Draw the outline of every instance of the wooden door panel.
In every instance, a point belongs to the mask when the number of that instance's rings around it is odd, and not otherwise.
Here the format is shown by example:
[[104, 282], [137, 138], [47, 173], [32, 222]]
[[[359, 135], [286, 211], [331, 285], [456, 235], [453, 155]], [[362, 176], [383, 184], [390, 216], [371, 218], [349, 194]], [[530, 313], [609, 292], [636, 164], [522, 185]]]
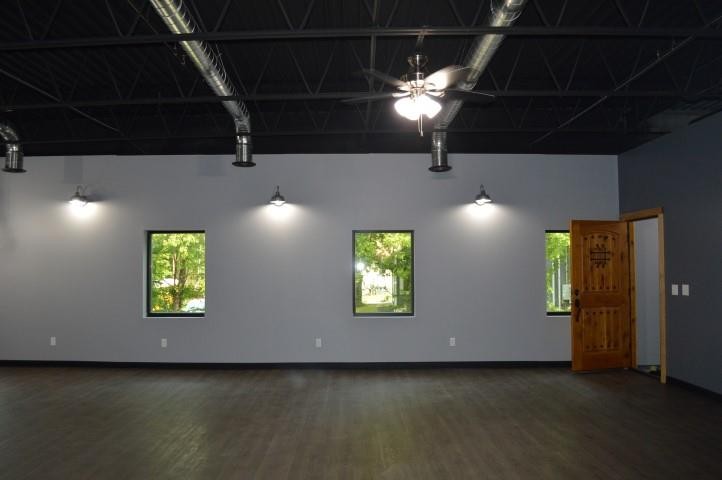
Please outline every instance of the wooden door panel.
[[620, 257], [612, 253], [618, 251], [620, 239], [618, 234], [614, 232], [602, 231], [582, 236], [584, 260], [583, 261], [582, 280], [584, 292], [618, 293], [621, 287], [619, 275], [620, 266], [617, 261]]
[[611, 352], [616, 352], [620, 350], [625, 339], [623, 333], [622, 320], [623, 312], [618, 308], [596, 308], [584, 310], [582, 314], [583, 342], [583, 348], [584, 352], [602, 353]]
[[574, 371], [627, 367], [631, 366], [631, 330], [629, 284], [629, 261], [628, 228], [626, 222], [575, 221], [571, 225], [572, 287], [574, 297], [572, 308], [572, 365]]

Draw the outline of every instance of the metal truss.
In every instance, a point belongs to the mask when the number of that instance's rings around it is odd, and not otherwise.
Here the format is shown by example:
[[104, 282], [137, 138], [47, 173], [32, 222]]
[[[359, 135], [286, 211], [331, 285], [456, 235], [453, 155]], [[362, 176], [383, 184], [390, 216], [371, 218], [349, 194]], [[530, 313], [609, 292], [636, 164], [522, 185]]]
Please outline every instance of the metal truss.
[[[554, 10], [540, 0], [531, 0], [526, 13], [538, 26], [481, 27], [489, 2], [480, 2], [473, 12], [456, 0], [441, 0], [457, 25], [413, 28], [395, 26], [402, 1], [357, 0], [364, 15], [358, 28], [311, 28], [322, 6], [314, 0], [289, 8], [291, 0], [275, 0], [273, 4], [285, 28], [264, 30], [226, 30], [230, 11], [239, 7], [233, 0], [226, 0], [215, 13], [196, 0], [186, 0], [203, 31], [187, 35], [170, 35], [159, 30], [146, 1], [128, 0], [126, 5], [104, 0], [96, 7], [106, 15], [112, 36], [80, 38], [56, 38], [51, 33], [66, 2], [56, 0], [42, 22], [31, 19], [22, 1], [16, 1], [20, 40], [0, 42], [0, 88], [0, 110], [33, 119], [28, 144], [123, 141], [141, 153], [143, 142], [178, 139], [226, 139], [230, 126], [216, 105], [223, 100], [242, 100], [250, 105], [258, 136], [329, 135], [383, 135], [408, 132], [391, 129], [385, 116], [389, 106], [369, 103], [352, 106], [339, 104], [336, 100], [383, 91], [385, 86], [371, 80], [351, 80], [347, 90], [329, 81], [341, 60], [349, 60], [358, 70], [372, 68], [393, 74], [405, 55], [404, 38], [433, 37], [455, 38], [460, 47], [455, 58], [462, 58], [467, 38], [490, 32], [510, 36], [501, 51], [510, 62], [503, 68], [493, 61], [478, 83], [477, 90], [498, 97], [495, 108], [464, 107], [449, 133], [466, 134], [523, 133], [539, 135], [530, 144], [540, 143], [557, 133], [639, 134], [660, 135], [644, 128], [645, 120], [675, 103], [722, 99], [720, 77], [722, 56], [715, 47], [722, 38], [721, 17], [703, 10], [697, 0], [684, 0], [696, 14], [697, 25], [664, 29], [647, 22], [656, 3], [648, 0], [635, 10], [622, 0], [595, 0], [582, 25], [566, 25], [570, 1], [557, 2]], [[183, 67], [184, 57], [177, 42], [190, 39], [213, 41], [241, 95], [230, 97], [211, 96], [196, 74]], [[56, 61], [30, 67], [16, 62], [20, 51], [39, 55], [60, 55], [81, 65], [71, 74]], [[320, 68], [311, 68], [302, 61], [302, 39], [323, 42], [330, 52]], [[57, 110], [63, 117], [64, 139], [40, 138], [45, 122], [37, 113]], [[251, 73], [242, 66], [248, 63], [233, 46], [242, 41], [257, 41], [262, 59]], [[621, 64], [617, 52], [606, 48], [606, 42], [626, 38], [634, 61]], [[599, 10], [611, 11], [622, 26], [590, 26]], [[85, 81], [101, 86], [98, 97], [77, 96]], [[153, 117], [157, 129], [139, 136], [135, 124]], [[529, 88], [527, 64], [542, 65], [536, 73], [539, 87]], [[189, 137], [189, 129], [200, 114], [206, 119], [207, 128]], [[163, 92], [148, 92], [149, 79], [166, 78]], [[271, 78], [269, 70], [285, 57], [284, 78]], [[379, 55], [379, 40], [399, 39]], [[301, 91], [284, 91], [284, 85], [301, 85]], [[112, 48], [113, 58], [103, 54], [103, 47]], [[590, 85], [590, 64], [596, 68]]]

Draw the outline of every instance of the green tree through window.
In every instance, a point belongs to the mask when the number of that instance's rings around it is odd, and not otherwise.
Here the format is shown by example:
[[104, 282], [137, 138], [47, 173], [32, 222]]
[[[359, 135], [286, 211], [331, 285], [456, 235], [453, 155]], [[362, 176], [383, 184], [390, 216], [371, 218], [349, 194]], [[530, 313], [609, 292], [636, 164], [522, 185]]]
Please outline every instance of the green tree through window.
[[414, 310], [413, 285], [413, 231], [354, 231], [354, 315], [413, 315]]
[[571, 294], [570, 259], [569, 253], [570, 245], [570, 236], [568, 231], [546, 231], [546, 310], [548, 314], [568, 314], [570, 311]]
[[148, 232], [148, 314], [152, 316], [202, 316], [205, 311], [205, 232]]

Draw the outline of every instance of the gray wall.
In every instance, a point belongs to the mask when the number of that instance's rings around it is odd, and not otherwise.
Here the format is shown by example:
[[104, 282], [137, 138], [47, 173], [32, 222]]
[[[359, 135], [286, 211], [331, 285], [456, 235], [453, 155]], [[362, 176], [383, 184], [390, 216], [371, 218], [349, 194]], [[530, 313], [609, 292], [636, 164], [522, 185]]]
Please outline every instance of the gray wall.
[[658, 223], [657, 218], [634, 222], [635, 265], [637, 348], [637, 365], [660, 365], [660, 356], [659, 289], [659, 260]]
[[[27, 175], [0, 175], [0, 358], [172, 362], [289, 362], [507, 360], [557, 361], [570, 359], [569, 318], [545, 316], [544, 265], [544, 229], [565, 229], [570, 218], [617, 218], [618, 208], [616, 157], [491, 155], [451, 155], [454, 171], [438, 176], [427, 171], [429, 155], [288, 155], [258, 156], [256, 169], [234, 169], [230, 156], [109, 157], [27, 158]], [[353, 318], [352, 313], [352, 228], [414, 229], [416, 246], [416, 316], [412, 318]], [[205, 229], [207, 233], [207, 316], [203, 318], [143, 318], [144, 231], [148, 229]], [[80, 182], [88, 184], [100, 199], [92, 216], [76, 219], [64, 203]], [[497, 203], [482, 209], [470, 204], [482, 181]], [[277, 183], [291, 204], [281, 211], [265, 204]], [[315, 349], [314, 337], [323, 337], [323, 349]], [[448, 347], [449, 336], [456, 336], [457, 347]], [[48, 347], [51, 335], [57, 336], [57, 347]], [[161, 337], [168, 338], [168, 349], [160, 349]]]
[[[619, 159], [620, 206], [622, 212], [662, 206], [665, 213], [665, 247], [668, 317], [668, 351], [669, 375], [722, 394], [722, 265], [720, 249], [722, 234], [722, 114], [717, 114], [690, 127], [621, 155]], [[690, 283], [690, 297], [670, 296], [671, 283]]]

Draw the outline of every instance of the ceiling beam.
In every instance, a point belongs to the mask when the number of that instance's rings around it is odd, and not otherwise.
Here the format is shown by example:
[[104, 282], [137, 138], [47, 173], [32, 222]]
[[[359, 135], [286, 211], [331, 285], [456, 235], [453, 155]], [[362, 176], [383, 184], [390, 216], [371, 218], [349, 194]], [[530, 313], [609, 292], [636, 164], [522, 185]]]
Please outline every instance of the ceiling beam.
[[[71, 144], [76, 143], [105, 143], [131, 140], [135, 142], [181, 140], [191, 141], [196, 140], [218, 140], [227, 142], [228, 134], [197, 135], [162, 135], [115, 137], [86, 137], [70, 138], [66, 137], [54, 139], [28, 139], [23, 141], [23, 145]], [[418, 130], [382, 129], [338, 129], [325, 131], [313, 130], [296, 130], [265, 132], [253, 132], [254, 137], [277, 137], [300, 136], [377, 135], [393, 135], [418, 136]], [[445, 130], [451, 134], [467, 134], [540, 133], [548, 129], [535, 127], [531, 128], [497, 128], [459, 128]], [[671, 133], [667, 130], [641, 130], [635, 131], [610, 128], [606, 129], [600, 128], [576, 128], [564, 130], [564, 133], [644, 135], [662, 135]]]
[[544, 26], [514, 26], [504, 27], [482, 26], [468, 27], [427, 27], [421, 28], [397, 27], [343, 28], [338, 29], [248, 30], [198, 32], [189, 34], [158, 34], [35, 40], [0, 43], [0, 51], [16, 51], [113, 46], [124, 46], [175, 43], [194, 40], [199, 41], [222, 42], [309, 39], [365, 38], [372, 37], [417, 37], [422, 34], [426, 37], [434, 36], [447, 37], [471, 37], [489, 33], [525, 37], [597, 37], [620, 38], [680, 38], [689, 37], [718, 39], [722, 38], [722, 30], [711, 28], [695, 27], [673, 28], [634, 27]]
[[[642, 68], [638, 70], [621, 83], [618, 83], [612, 91], [615, 92], [621, 91], [633, 82], [651, 70], [657, 65], [664, 62], [667, 59], [693, 42], [698, 37], [690, 36], [675, 44], [665, 52], [661, 54], [658, 52], [656, 58]], [[600, 105], [607, 101], [612, 95], [604, 95], [578, 113], [575, 114], [555, 127], [533, 141], [532, 144], [536, 144], [545, 140], [557, 132], [565, 130], [570, 125], [580, 118], [592, 111]], [[722, 20], [722, 14], [705, 24], [705, 28], [710, 28], [714, 25]]]
[[[106, 107], [115, 106], [189, 104], [217, 103], [228, 100], [235, 100], [249, 102], [341, 100], [358, 96], [366, 96], [369, 92], [353, 92], [288, 93], [266, 94], [256, 94], [233, 96], [156, 97], [120, 99], [116, 98], [110, 99], [63, 101], [62, 103], [0, 104], [0, 111], [8, 112], [13, 111], [36, 110], [59, 108]], [[722, 91], [696, 95], [688, 91], [660, 90], [646, 90], [642, 91], [628, 90], [621, 91], [591, 90], [475, 90], [478, 92], [493, 95], [497, 97], [548, 97], [552, 98], [599, 97], [604, 96], [626, 98], [677, 98], [692, 101], [707, 99], [722, 99]]]

